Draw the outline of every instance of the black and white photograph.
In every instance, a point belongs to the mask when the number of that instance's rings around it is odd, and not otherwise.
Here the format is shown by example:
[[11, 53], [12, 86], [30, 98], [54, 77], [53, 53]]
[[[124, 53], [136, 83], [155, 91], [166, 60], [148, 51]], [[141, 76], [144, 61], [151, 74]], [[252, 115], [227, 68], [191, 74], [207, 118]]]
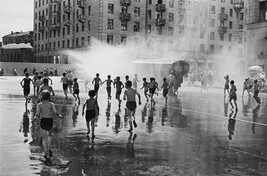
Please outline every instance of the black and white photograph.
[[266, 81], [267, 65], [267, 0], [1, 0], [0, 13], [0, 176], [168, 176], [267, 176], [267, 85]]

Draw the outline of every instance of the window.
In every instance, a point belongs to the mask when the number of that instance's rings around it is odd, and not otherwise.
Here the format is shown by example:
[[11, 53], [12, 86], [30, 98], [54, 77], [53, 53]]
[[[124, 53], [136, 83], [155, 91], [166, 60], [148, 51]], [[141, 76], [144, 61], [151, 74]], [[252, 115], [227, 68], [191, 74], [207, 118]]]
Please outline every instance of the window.
[[91, 15], [91, 6], [88, 6], [88, 15]]
[[210, 32], [210, 40], [215, 40], [215, 33], [214, 32]]
[[205, 47], [204, 49], [205, 45], [204, 44], [200, 44], [200, 52], [204, 52], [204, 51]]
[[62, 32], [63, 36], [65, 36], [65, 27], [63, 27]]
[[140, 30], [140, 23], [138, 22], [134, 22], [134, 30], [135, 32], [139, 32]]
[[262, 22], [267, 21], [267, 2], [265, 1], [266, 2], [261, 2], [259, 3], [260, 7], [260, 15], [259, 13], [260, 18], [260, 20], [259, 18], [260, 22]]
[[109, 44], [113, 44], [113, 35], [107, 35], [107, 43]]
[[85, 44], [84, 37], [81, 37], [81, 43], [83, 47]]
[[113, 19], [108, 19], [108, 24], [107, 28], [109, 29], [113, 29]]
[[148, 0], [148, 4], [152, 4], [152, 0]]
[[238, 14], [240, 15], [240, 20], [243, 20], [244, 16], [243, 18], [243, 13]]
[[81, 31], [84, 31], [85, 29], [85, 23], [80, 24], [82, 25]]
[[229, 29], [232, 29], [232, 21], [229, 21]]
[[127, 31], [127, 21], [122, 21], [121, 24], [121, 30], [123, 31]]
[[60, 41], [58, 41], [58, 48], [60, 48]]
[[223, 46], [219, 46], [219, 52], [223, 52]]
[[91, 30], [91, 20], [89, 20], [88, 23], [88, 30]]
[[113, 14], [114, 14], [114, 4], [108, 3], [108, 13]]
[[214, 53], [215, 49], [214, 45], [210, 45], [210, 52], [213, 53]]
[[224, 41], [224, 33], [220, 33], [219, 37], [220, 35], [220, 41]]
[[124, 44], [124, 46], [127, 42], [127, 36], [121, 36], [121, 44]]
[[79, 32], [79, 23], [77, 23], [76, 26], [76, 32]]
[[67, 47], [70, 47], [70, 42], [71, 41], [67, 40]]
[[134, 14], [136, 17], [140, 17], [140, 8], [139, 7], [135, 7], [134, 10]]
[[232, 17], [233, 17], [233, 9], [230, 9], [230, 13], [229, 16]]
[[169, 22], [173, 22], [174, 20], [174, 14], [173, 13], [169, 13]]
[[221, 7], [221, 14], [224, 14], [225, 12], [225, 8], [223, 7]]
[[239, 25], [239, 29], [243, 29], [243, 25]]
[[211, 27], [215, 27], [215, 19], [211, 19], [210, 24]]
[[225, 3], [225, 0], [221, 0], [222, 3]]
[[151, 10], [147, 10], [147, 18], [150, 19], [151, 19], [152, 14], [151, 16]]
[[169, 35], [173, 35], [173, 27], [168, 27], [168, 33]]
[[90, 45], [91, 39], [91, 37], [89, 35], [87, 38], [87, 45]]
[[205, 37], [205, 31], [200, 31], [200, 39], [204, 39]]
[[233, 4], [233, 0], [230, 0], [230, 4]]
[[58, 37], [60, 37], [60, 29], [58, 29]]
[[231, 42], [232, 40], [232, 34], [229, 34], [229, 38], [228, 41]]
[[76, 46], [80, 45], [79, 44], [79, 38], [76, 38]]
[[53, 42], [53, 49], [56, 49], [56, 42]]
[[162, 35], [162, 28], [163, 27], [159, 26], [155, 29], [157, 29], [157, 33], [158, 35]]
[[67, 35], [70, 35], [70, 27], [67, 27]]
[[151, 25], [149, 23], [147, 26], [147, 34], [150, 34], [151, 32]]
[[169, 0], [169, 7], [172, 8], [174, 7], [174, 0]]
[[211, 6], [211, 14], [215, 14], [215, 9], [216, 11], [215, 7], [216, 6]]
[[62, 44], [62, 48], [65, 48], [65, 41], [63, 39]]

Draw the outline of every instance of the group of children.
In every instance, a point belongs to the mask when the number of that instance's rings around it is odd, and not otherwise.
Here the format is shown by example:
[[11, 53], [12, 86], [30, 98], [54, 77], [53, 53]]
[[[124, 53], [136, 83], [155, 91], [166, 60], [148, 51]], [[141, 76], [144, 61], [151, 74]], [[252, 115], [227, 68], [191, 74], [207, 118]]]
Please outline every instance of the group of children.
[[[258, 97], [259, 92], [261, 89], [260, 85], [258, 83], [258, 79], [254, 80], [254, 84], [253, 85], [249, 78], [246, 78], [243, 84], [243, 88], [242, 97], [243, 97], [245, 91], [249, 92], [248, 93], [249, 98], [251, 96], [250, 93], [251, 92], [253, 92], [254, 96], [253, 96], [256, 101], [259, 104], [257, 105], [261, 105], [261, 102], [259, 96]], [[237, 90], [235, 85], [234, 84], [234, 80], [232, 80], [230, 81], [229, 75], [227, 75], [223, 78], [225, 79], [224, 92], [224, 97], [226, 96], [226, 92], [228, 92], [229, 96], [229, 101], [232, 108], [233, 109], [234, 107], [232, 103], [232, 99], [234, 102], [236, 110], [238, 110], [236, 100], [237, 102], [237, 97], [236, 92]], [[229, 84], [230, 82], [230, 86]]]

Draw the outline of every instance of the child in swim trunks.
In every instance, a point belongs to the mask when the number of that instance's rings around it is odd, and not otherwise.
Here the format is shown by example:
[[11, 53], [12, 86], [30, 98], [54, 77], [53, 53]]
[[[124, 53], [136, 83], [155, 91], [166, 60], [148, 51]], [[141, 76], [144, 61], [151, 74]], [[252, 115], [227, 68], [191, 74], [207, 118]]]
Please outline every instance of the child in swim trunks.
[[79, 93], [80, 92], [79, 89], [79, 85], [77, 81], [79, 79], [75, 78], [72, 80], [74, 81], [73, 86], [73, 95], [75, 99], [75, 102], [78, 98], [78, 104], [80, 104], [80, 100]]
[[112, 79], [111, 81], [111, 77], [109, 74], [107, 77], [107, 81], [106, 79], [102, 84], [104, 84], [106, 81], [106, 88], [108, 96], [108, 99], [111, 99], [111, 83], [113, 83]]
[[167, 100], [168, 96], [167, 98], [168, 90], [170, 87], [168, 83], [165, 81], [168, 79], [164, 78], [163, 81], [161, 88], [163, 91], [163, 97], [165, 98], [165, 102], [167, 106]]
[[88, 128], [87, 134], [91, 133], [90, 132], [90, 127], [89, 122], [91, 122], [92, 132], [92, 139], [96, 138], [95, 137], [95, 119], [97, 115], [98, 117], [99, 112], [99, 108], [97, 100], [93, 97], [95, 97], [95, 92], [94, 90], [90, 90], [89, 93], [90, 98], [86, 100], [83, 106], [82, 112], [82, 116], [84, 116], [84, 110], [86, 106], [86, 113], [85, 118], [86, 116], [86, 120], [87, 130]]
[[24, 96], [26, 100], [26, 104], [28, 100], [29, 103], [30, 101], [29, 95], [30, 93], [30, 85], [31, 81], [33, 83], [32, 79], [30, 77], [29, 79], [29, 74], [27, 71], [25, 74], [25, 78], [23, 78], [23, 79], [20, 83], [23, 89]]
[[49, 161], [50, 157], [52, 157], [51, 144], [52, 140], [52, 136], [53, 120], [54, 114], [61, 118], [62, 118], [57, 111], [55, 107], [55, 104], [49, 101], [50, 97], [50, 92], [46, 90], [44, 90], [42, 98], [42, 102], [37, 105], [36, 117], [40, 118], [40, 128], [42, 139], [42, 143], [44, 151], [44, 156], [47, 161]]
[[96, 76], [92, 82], [93, 85], [94, 83], [94, 88], [96, 96], [97, 98], [98, 96], [98, 92], [99, 88], [102, 83], [101, 79], [99, 77], [99, 73], [97, 73]]
[[126, 105], [128, 114], [130, 129], [127, 131], [132, 132], [133, 129], [132, 124], [132, 120], [133, 122], [133, 123], [136, 129], [137, 125], [135, 121], [135, 119], [134, 115], [135, 117], [136, 104], [135, 95], [137, 95], [139, 100], [139, 105], [141, 105], [141, 99], [140, 95], [136, 90], [132, 88], [132, 83], [131, 81], [127, 81], [126, 84], [127, 90], [124, 91], [124, 98], [123, 98], [125, 101], [127, 97], [127, 100]]

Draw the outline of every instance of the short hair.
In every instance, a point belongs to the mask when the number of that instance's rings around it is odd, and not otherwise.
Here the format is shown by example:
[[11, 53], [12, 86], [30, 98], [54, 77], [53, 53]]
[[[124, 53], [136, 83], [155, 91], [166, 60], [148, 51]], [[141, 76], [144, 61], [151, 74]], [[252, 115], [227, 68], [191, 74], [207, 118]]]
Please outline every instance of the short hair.
[[64, 73], [62, 73], [63, 76], [67, 76], [66, 75], [65, 71]]
[[25, 76], [29, 76], [29, 73], [27, 72], [26, 71]]
[[109, 78], [111, 78], [111, 75], [106, 76]]
[[152, 78], [151, 76], [150, 81], [153, 81], [153, 77]]
[[254, 83], [257, 83], [259, 81], [256, 79], [255, 78]]
[[75, 78], [72, 80], [76, 81], [79, 79]]
[[95, 91], [94, 90], [90, 90], [88, 94], [89, 94], [90, 97], [94, 97], [95, 95]]
[[126, 84], [127, 87], [131, 87], [132, 86], [132, 82], [131, 81], [127, 81]]
[[119, 75], [117, 78], [116, 76], [116, 80], [120, 80], [120, 79]]
[[42, 100], [50, 100], [50, 92], [46, 90], [45, 89], [42, 93]]
[[146, 81], [146, 78], [143, 78], [143, 81]]
[[48, 84], [48, 79], [46, 78], [44, 78], [43, 81], [44, 84]]
[[231, 79], [230, 84], [234, 84], [234, 80], [232, 80]]
[[99, 76], [99, 73], [97, 73], [96, 76]]
[[41, 79], [42, 77], [43, 76], [38, 76], [38, 79]]
[[35, 74], [36, 75], [40, 74], [36, 71]]
[[129, 76], [127, 75], [124, 77], [127, 79], [129, 79]]
[[164, 83], [166, 80], [166, 78], [163, 78]]

